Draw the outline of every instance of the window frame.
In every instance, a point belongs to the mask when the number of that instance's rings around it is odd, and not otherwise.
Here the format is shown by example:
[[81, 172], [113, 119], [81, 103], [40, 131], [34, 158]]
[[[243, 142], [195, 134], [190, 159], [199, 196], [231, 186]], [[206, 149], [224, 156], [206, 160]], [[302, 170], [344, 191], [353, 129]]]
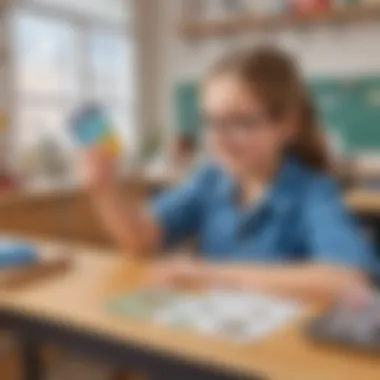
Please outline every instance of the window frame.
[[[47, 20], [67, 23], [74, 27], [78, 42], [75, 47], [77, 56], [78, 78], [80, 82], [78, 86], [78, 101], [85, 99], [84, 89], [94, 87], [96, 72], [92, 70], [90, 49], [91, 39], [91, 33], [95, 31], [103, 31], [108, 34], [123, 38], [127, 48], [132, 50], [133, 67], [134, 71], [132, 85], [134, 94], [138, 93], [139, 79], [137, 73], [137, 39], [134, 31], [133, 16], [125, 23], [120, 23], [94, 16], [81, 15], [75, 12], [27, 0], [19, 0], [10, 6], [7, 21], [9, 56], [9, 80], [7, 84], [9, 96], [9, 119], [10, 127], [7, 137], [8, 145], [7, 157], [12, 156], [12, 145], [17, 141], [16, 130], [17, 113], [22, 103], [39, 107], [54, 107], [62, 104], [63, 109], [70, 107], [70, 96], [49, 94], [27, 93], [22, 94], [17, 88], [17, 74], [15, 70], [17, 62], [17, 55], [13, 43], [14, 19], [19, 12]], [[121, 99], [118, 95], [103, 100], [114, 110], [129, 112], [137, 102], [137, 95], [132, 98]], [[139, 132], [137, 115], [133, 115], [133, 133], [136, 137], [137, 148], [136, 152], [140, 151], [141, 141]]]

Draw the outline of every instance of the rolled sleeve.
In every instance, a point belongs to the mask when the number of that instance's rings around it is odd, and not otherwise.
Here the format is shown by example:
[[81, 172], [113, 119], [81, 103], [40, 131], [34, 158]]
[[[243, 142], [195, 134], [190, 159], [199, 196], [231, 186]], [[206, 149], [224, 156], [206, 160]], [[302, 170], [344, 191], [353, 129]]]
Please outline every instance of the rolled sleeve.
[[191, 178], [181, 185], [176, 188], [166, 191], [152, 202], [150, 206], [150, 211], [156, 221], [164, 233], [164, 244], [166, 248], [177, 244], [181, 242], [185, 239], [196, 235], [200, 228], [202, 208], [204, 198], [207, 191], [205, 188], [207, 183], [208, 171], [205, 167], [195, 173]]
[[356, 268], [369, 271], [372, 263], [373, 253], [369, 242], [367, 242], [357, 223], [347, 210], [342, 202], [339, 189], [333, 181], [328, 179], [322, 179], [314, 183], [307, 197], [306, 214], [306, 232], [308, 249], [312, 259], [316, 261]]

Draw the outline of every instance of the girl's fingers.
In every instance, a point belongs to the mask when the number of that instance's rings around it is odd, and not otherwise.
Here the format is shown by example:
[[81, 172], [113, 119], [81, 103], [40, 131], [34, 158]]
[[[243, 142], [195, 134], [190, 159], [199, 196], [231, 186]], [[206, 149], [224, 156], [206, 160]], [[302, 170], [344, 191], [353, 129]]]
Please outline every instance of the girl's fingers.
[[83, 177], [85, 181], [86, 186], [90, 189], [95, 190], [107, 189], [116, 180], [115, 167], [116, 164], [113, 158], [108, 155], [108, 154], [98, 147], [92, 147], [85, 149], [81, 152], [81, 164], [83, 173]]

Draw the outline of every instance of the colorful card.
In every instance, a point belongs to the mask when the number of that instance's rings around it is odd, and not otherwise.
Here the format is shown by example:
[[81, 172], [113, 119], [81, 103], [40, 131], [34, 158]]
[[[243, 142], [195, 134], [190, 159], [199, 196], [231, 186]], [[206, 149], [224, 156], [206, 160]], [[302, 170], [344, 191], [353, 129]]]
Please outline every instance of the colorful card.
[[104, 148], [109, 153], [114, 156], [120, 155], [121, 149], [121, 144], [114, 130], [111, 126], [105, 111], [99, 106], [95, 104], [88, 104], [80, 109], [74, 116], [71, 121], [71, 131], [77, 143], [83, 147], [94, 147], [98, 146]]

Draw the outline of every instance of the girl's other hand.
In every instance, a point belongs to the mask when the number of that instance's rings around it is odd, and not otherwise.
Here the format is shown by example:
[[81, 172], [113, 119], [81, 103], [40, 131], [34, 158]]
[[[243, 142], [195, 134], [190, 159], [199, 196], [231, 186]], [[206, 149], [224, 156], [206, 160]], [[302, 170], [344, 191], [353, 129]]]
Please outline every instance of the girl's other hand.
[[199, 262], [193, 259], [180, 257], [182, 258], [163, 260], [153, 265], [149, 277], [150, 283], [155, 286], [195, 288], [205, 286], [207, 282], [207, 273]]

